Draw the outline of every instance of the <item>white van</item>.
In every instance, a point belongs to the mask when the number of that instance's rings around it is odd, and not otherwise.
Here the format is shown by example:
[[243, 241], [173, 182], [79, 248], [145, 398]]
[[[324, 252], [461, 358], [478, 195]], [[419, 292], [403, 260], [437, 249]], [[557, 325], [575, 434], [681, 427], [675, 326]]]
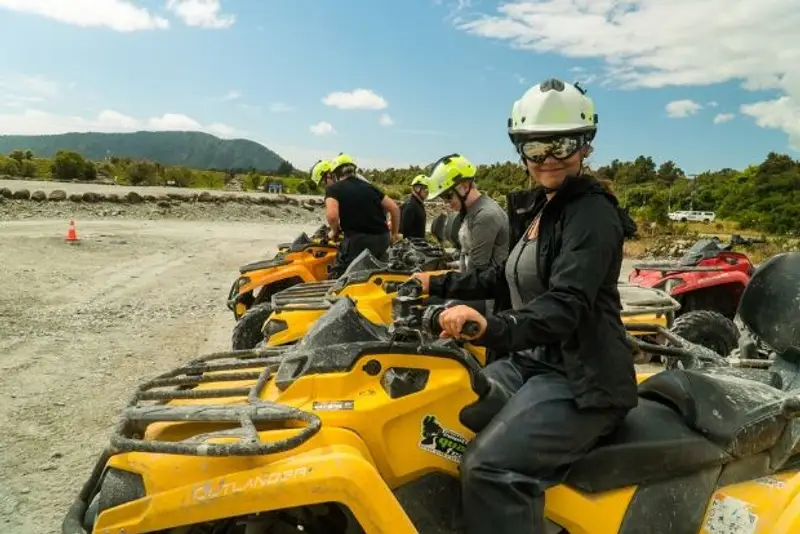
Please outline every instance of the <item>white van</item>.
[[705, 211], [676, 211], [668, 214], [669, 219], [673, 221], [686, 222], [703, 222], [705, 223], [714, 222], [716, 218], [715, 212]]

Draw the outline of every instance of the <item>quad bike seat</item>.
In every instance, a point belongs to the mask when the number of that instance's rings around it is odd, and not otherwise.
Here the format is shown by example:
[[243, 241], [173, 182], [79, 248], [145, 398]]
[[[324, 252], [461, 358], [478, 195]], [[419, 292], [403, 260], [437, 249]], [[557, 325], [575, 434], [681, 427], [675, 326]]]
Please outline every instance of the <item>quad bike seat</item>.
[[279, 257], [271, 259], [254, 262], [240, 267], [239, 270], [240, 274], [244, 274], [260, 270], [278, 267], [286, 265], [290, 262], [280, 255]]
[[568, 484], [589, 492], [605, 491], [630, 485], [643, 484], [689, 474], [705, 468], [721, 465], [766, 451], [775, 446], [789, 423], [789, 419], [782, 415], [784, 401], [792, 395], [761, 383], [736, 377], [704, 374], [698, 371], [677, 369], [659, 373], [639, 384], [639, 405], [630, 411], [620, 428], [599, 442], [597, 447], [571, 467], [567, 480]]

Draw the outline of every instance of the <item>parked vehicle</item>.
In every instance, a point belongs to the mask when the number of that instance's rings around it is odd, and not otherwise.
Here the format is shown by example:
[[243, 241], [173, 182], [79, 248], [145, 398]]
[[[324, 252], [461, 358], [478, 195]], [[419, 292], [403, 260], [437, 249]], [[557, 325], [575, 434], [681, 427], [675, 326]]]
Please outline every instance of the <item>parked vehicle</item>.
[[668, 214], [668, 218], [673, 221], [684, 222], [702, 222], [707, 223], [716, 221], [716, 216], [714, 212], [708, 211], [676, 211]]
[[754, 267], [746, 254], [733, 251], [733, 247], [765, 242], [763, 239], [745, 239], [735, 233], [728, 244], [723, 244], [717, 237], [700, 239], [689, 249], [677, 263], [642, 263], [634, 265], [628, 279], [631, 283], [643, 286], [662, 289], [679, 302], [682, 306], [677, 315], [696, 310], [715, 310], [730, 319], [734, 318], [743, 291], [753, 273]]

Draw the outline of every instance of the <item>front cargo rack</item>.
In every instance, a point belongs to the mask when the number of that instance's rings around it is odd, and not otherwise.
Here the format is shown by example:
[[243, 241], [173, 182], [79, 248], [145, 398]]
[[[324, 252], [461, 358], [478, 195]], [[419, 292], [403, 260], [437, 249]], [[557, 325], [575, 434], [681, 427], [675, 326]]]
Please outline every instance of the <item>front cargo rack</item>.
[[[125, 452], [138, 452], [213, 457], [266, 455], [293, 449], [312, 438], [322, 428], [318, 415], [289, 406], [260, 399], [260, 395], [272, 375], [280, 365], [284, 354], [290, 347], [232, 351], [208, 354], [148, 381], [138, 387], [112, 433], [110, 445], [102, 452], [63, 523], [61, 532], [84, 533], [81, 519], [91, 496], [96, 489], [111, 457]], [[238, 426], [234, 428], [197, 435], [181, 442], [170, 442], [141, 439], [148, 425], [162, 422], [215, 423]], [[263, 443], [255, 425], [265, 423], [303, 423], [302, 427], [291, 426], [299, 432], [289, 438]], [[236, 404], [167, 405], [169, 401], [185, 399], [234, 398], [243, 396], [244, 402]], [[201, 384], [256, 380], [252, 386], [208, 389], [192, 389]], [[236, 443], [207, 443], [215, 438], [239, 438]], [[210, 376], [206, 373], [219, 373]]]
[[324, 280], [326, 281], [310, 282], [304, 283], [293, 286], [274, 294], [271, 299], [273, 311], [277, 311], [288, 308], [296, 308], [301, 307], [311, 309], [328, 309], [330, 302], [326, 298], [334, 287], [336, 280]]
[[[223, 352], [206, 355], [148, 381], [139, 386], [125, 409], [111, 437], [111, 447], [116, 452], [140, 452], [203, 456], [241, 456], [271, 454], [292, 449], [308, 440], [320, 430], [321, 422], [317, 415], [289, 406], [260, 399], [261, 394], [269, 379], [279, 366], [287, 347]], [[185, 422], [216, 423], [237, 426], [228, 429], [197, 435], [179, 442], [141, 439], [148, 425], [163, 422]], [[255, 425], [266, 423], [299, 423], [303, 424], [297, 434], [285, 439], [263, 443]], [[244, 402], [233, 404], [168, 405], [170, 401], [190, 399], [229, 399], [243, 396]], [[255, 381], [251, 386], [222, 387], [225, 382], [248, 381]], [[209, 444], [208, 440], [217, 438], [238, 438], [236, 442]], [[214, 389], [194, 389], [202, 384], [219, 383]]]
[[659, 289], [646, 287], [628, 283], [620, 282], [617, 286], [620, 294], [622, 307], [621, 316], [626, 317], [634, 316], [644, 314], [653, 314], [659, 316], [677, 312], [681, 307], [680, 303], [667, 293]]

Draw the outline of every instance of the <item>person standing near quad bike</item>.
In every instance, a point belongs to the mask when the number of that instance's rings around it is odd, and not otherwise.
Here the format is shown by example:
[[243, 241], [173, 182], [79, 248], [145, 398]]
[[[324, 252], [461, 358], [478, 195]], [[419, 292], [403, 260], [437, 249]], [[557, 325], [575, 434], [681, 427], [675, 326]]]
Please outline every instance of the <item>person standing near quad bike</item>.
[[[399, 239], [399, 209], [395, 202], [372, 184], [358, 176], [356, 163], [351, 156], [341, 153], [331, 161], [330, 168], [333, 183], [325, 188], [326, 218], [329, 225], [332, 239], [342, 231], [344, 235], [337, 257], [329, 271], [329, 279], [337, 279], [363, 250], [368, 249], [377, 258], [383, 258], [390, 245]], [[385, 213], [389, 213], [391, 221], [391, 231], [387, 226]]]
[[428, 195], [427, 179], [425, 175], [418, 175], [411, 181], [411, 193], [400, 209], [400, 233], [403, 237], [410, 238], [424, 238], [426, 234], [426, 227], [427, 219], [424, 202]]
[[464, 156], [457, 154], [451, 154], [440, 159], [434, 164], [428, 180], [429, 200], [441, 198], [447, 201], [451, 209], [459, 213], [462, 220], [462, 225], [459, 231], [459, 238], [466, 255], [466, 262], [461, 266], [463, 270], [488, 268], [491, 264], [501, 265], [508, 256], [509, 246], [509, 227], [507, 215], [495, 200], [479, 191], [475, 183], [477, 168]]
[[602, 436], [613, 432], [639, 400], [631, 347], [620, 317], [621, 305], [617, 284], [621, 268], [623, 242], [628, 224], [615, 199], [597, 180], [583, 174], [582, 165], [596, 133], [597, 117], [593, 103], [580, 87], [553, 78], [531, 88], [513, 105], [507, 132], [536, 188], [507, 195], [513, 249], [504, 265], [436, 276], [426, 273], [415, 274], [431, 295], [458, 299], [496, 298], [496, 312], [486, 317], [466, 305], [447, 308], [438, 319], [445, 337], [467, 339], [460, 330], [467, 321], [477, 322], [479, 333], [469, 339], [504, 357], [489, 364], [483, 371], [493, 387], [507, 394], [505, 406], [493, 408], [476, 403], [488, 424], [481, 424], [461, 463], [463, 509], [468, 533], [518, 534], [544, 531], [544, 490], [560, 482], [570, 464], [588, 452]]

